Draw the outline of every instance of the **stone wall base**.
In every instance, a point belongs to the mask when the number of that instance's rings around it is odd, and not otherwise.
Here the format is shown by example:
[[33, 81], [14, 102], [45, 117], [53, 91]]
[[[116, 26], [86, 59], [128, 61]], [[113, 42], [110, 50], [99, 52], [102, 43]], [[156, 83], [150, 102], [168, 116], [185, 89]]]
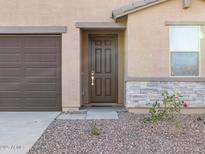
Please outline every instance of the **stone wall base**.
[[[185, 109], [182, 109], [181, 112], [183, 114], [205, 114], [205, 108], [189, 108]], [[142, 114], [148, 114], [149, 108], [127, 108], [127, 111], [131, 113]]]
[[129, 108], [139, 108], [148, 107], [148, 104], [152, 104], [157, 101], [163, 102], [162, 101], [163, 98], [162, 93], [167, 92], [171, 95], [177, 93], [178, 93], [182, 96], [182, 100], [186, 101], [186, 102], [190, 108], [201, 108], [205, 107], [205, 82], [177, 82], [178, 81], [170, 82], [163, 81], [163, 82], [159, 81], [155, 82], [154, 81], [144, 82], [136, 81], [132, 81], [130, 82], [126, 82], [126, 107]]

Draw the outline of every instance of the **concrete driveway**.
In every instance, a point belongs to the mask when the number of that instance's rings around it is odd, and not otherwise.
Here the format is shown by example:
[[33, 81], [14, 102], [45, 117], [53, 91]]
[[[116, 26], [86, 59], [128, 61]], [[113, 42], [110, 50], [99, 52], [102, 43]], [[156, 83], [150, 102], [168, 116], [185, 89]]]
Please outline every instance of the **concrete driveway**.
[[56, 118], [59, 113], [60, 112], [0, 112], [0, 153], [5, 154], [23, 154], [28, 152], [28, 151], [38, 139], [51, 122]]

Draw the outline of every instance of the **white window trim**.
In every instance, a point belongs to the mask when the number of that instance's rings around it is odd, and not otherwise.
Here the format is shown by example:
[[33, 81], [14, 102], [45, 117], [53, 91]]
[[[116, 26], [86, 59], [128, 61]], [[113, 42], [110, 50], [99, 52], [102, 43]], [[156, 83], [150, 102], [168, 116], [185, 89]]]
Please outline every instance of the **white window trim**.
[[[173, 26], [169, 26], [169, 72], [169, 77], [176, 78], [196, 78], [201, 77], [201, 72], [202, 74], [201, 69], [201, 39], [199, 36], [199, 51], [171, 51], [170, 49], [171, 49], [170, 45], [171, 29]], [[197, 76], [173, 76], [172, 74], [172, 70], [171, 65], [172, 67], [171, 62], [171, 53], [173, 52], [198, 52], [199, 58], [199, 75]], [[192, 27], [190, 26], [198, 27], [199, 31], [200, 34], [202, 31], [201, 26], [195, 25], [183, 25], [183, 27]], [[175, 27], [177, 26], [175, 25], [174, 25]]]

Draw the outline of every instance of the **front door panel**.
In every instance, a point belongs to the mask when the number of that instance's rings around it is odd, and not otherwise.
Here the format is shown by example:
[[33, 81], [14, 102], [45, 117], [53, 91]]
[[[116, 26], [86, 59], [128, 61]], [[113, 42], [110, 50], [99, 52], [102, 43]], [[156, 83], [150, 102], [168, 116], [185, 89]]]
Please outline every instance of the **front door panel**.
[[89, 64], [90, 62], [89, 69], [89, 80], [90, 98], [90, 102], [93, 103], [116, 103], [117, 93], [117, 82], [116, 55], [117, 51], [116, 44], [116, 39], [111, 37], [91, 37], [90, 40], [90, 49]]

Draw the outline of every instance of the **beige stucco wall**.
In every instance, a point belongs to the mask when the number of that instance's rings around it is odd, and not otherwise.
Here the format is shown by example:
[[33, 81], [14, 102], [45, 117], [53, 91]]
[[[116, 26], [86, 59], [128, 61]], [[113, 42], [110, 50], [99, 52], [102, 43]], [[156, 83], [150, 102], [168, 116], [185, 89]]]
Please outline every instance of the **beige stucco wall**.
[[[80, 94], [81, 90], [80, 87], [81, 79], [80, 75], [81, 65], [81, 42], [82, 42], [80, 29], [75, 27], [76, 22], [85, 21], [114, 22], [111, 18], [111, 14], [112, 10], [136, 0], [6, 0], [0, 0], [0, 26], [65, 26], [68, 28], [68, 32], [62, 35], [62, 105], [64, 110], [72, 108], [75, 109], [80, 106], [81, 99]], [[183, 11], [181, 0], [169, 0], [171, 1], [128, 15], [127, 30], [123, 35], [125, 35], [125, 75], [129, 77], [169, 77], [169, 58], [168, 27], [164, 25], [166, 21], [205, 21], [205, 2], [201, 0], [193, 0], [191, 8]], [[201, 57], [204, 57], [201, 70], [202, 70], [202, 75], [205, 76], [205, 49], [201, 53]]]
[[133, 0], [112, 0], [112, 2], [109, 0], [0, 0], [0, 26], [67, 26], [68, 32], [62, 35], [62, 104], [64, 111], [71, 108], [75, 109], [80, 106], [80, 30], [75, 27], [75, 22], [84, 21], [101, 21], [99, 22], [113, 21], [111, 18], [111, 14], [112, 10], [117, 8], [128, 3]]
[[[201, 0], [192, 0], [192, 6], [188, 9], [182, 9], [182, 0], [170, 0], [170, 1], [153, 7], [142, 10], [142, 11], [131, 14], [128, 16], [127, 31], [128, 38], [127, 39], [127, 51], [126, 55], [128, 60], [126, 65], [127, 73], [127, 77], [169, 77], [169, 71], [170, 67], [169, 62], [169, 27], [165, 25], [165, 22], [170, 21], [205, 21], [205, 1]], [[204, 78], [205, 74], [205, 52], [204, 47], [202, 47], [201, 54], [201, 74]], [[204, 40], [202, 39], [202, 45]]]

